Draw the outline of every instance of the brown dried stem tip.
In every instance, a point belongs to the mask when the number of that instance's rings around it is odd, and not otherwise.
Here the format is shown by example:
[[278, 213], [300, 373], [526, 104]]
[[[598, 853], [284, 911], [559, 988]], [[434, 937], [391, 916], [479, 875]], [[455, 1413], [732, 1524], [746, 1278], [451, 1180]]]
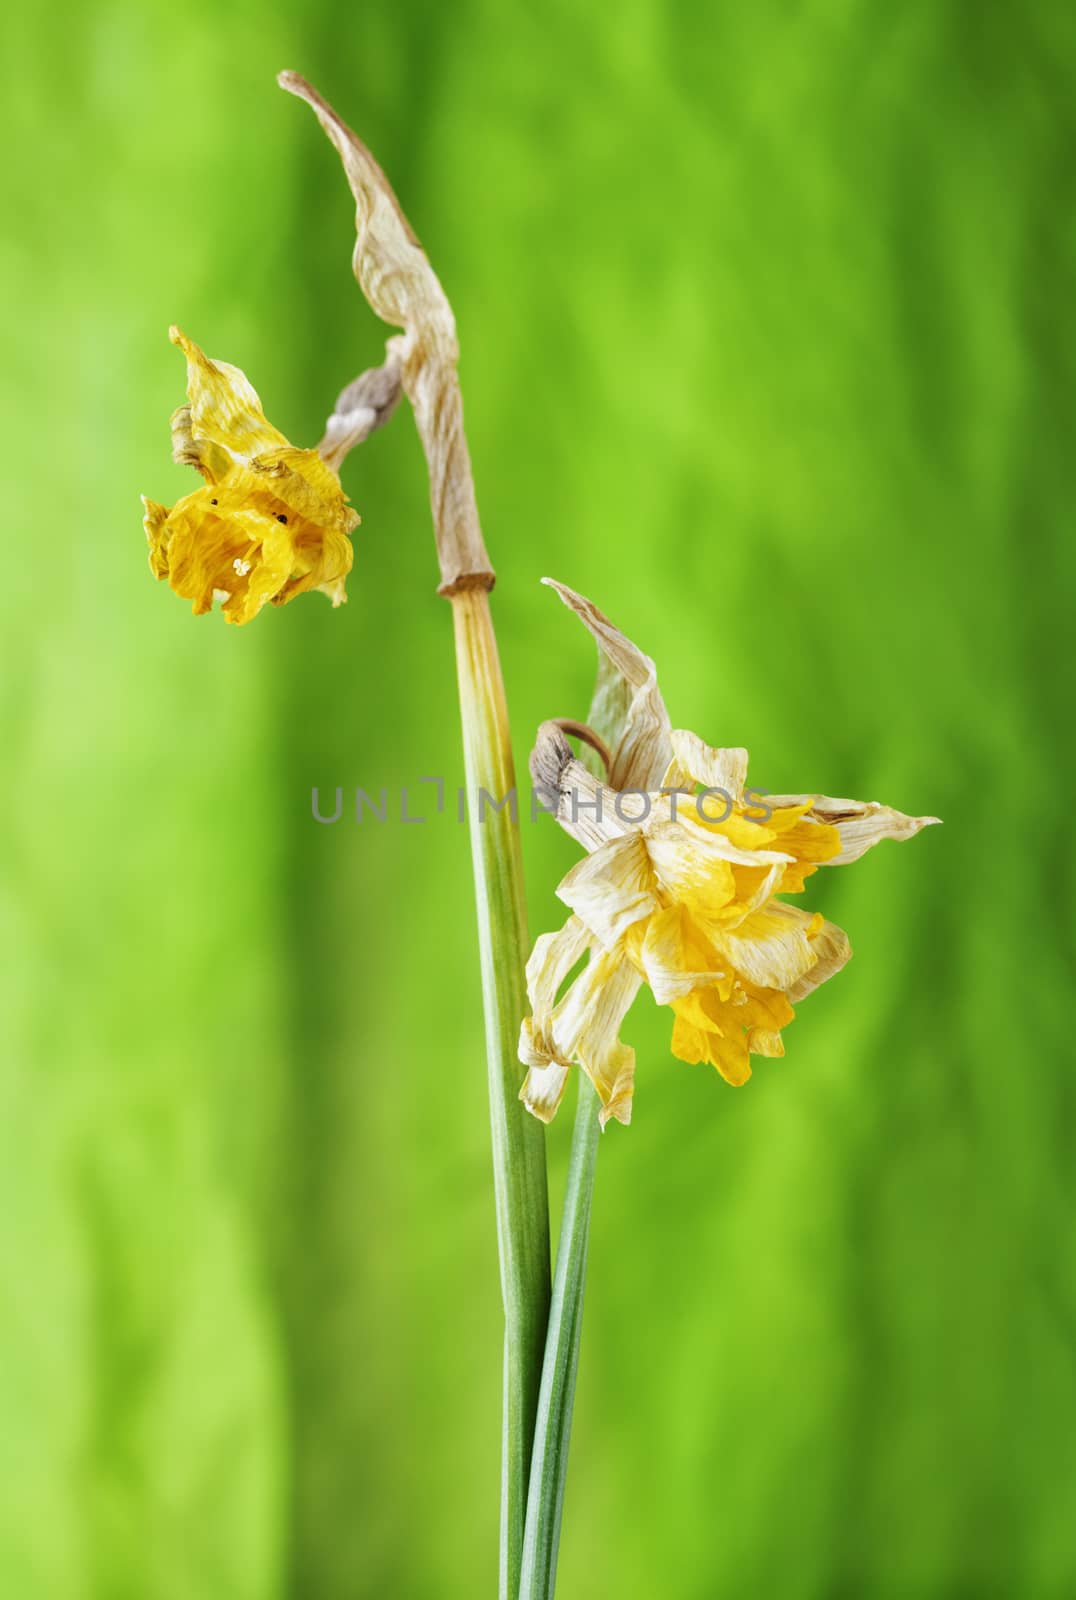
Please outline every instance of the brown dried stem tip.
[[[396, 198], [384, 172], [365, 145], [303, 77], [290, 71], [278, 76], [280, 86], [308, 102], [340, 157], [356, 202], [357, 241], [353, 257], [354, 273], [372, 309], [386, 322], [403, 330], [403, 336], [388, 341], [386, 366], [376, 370], [381, 382], [373, 386], [383, 403], [398, 380], [410, 399], [428, 462], [434, 525], [442, 580], [439, 591], [448, 596], [467, 589], [492, 589], [494, 574], [481, 533], [463, 421], [462, 404], [456, 367], [459, 355], [454, 317], [446, 296]], [[354, 398], [345, 390], [327, 430], [321, 452], [338, 467], [348, 450], [388, 416], [388, 411], [362, 390], [374, 377], [367, 373], [355, 381], [361, 392]]]

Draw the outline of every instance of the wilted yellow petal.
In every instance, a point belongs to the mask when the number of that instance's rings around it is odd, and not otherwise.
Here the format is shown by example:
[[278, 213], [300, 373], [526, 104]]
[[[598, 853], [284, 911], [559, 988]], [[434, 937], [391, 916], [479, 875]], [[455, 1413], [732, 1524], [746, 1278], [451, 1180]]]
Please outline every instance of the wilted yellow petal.
[[806, 814], [813, 820], [836, 829], [841, 841], [839, 852], [828, 860], [827, 864], [836, 866], [850, 864], [883, 839], [906, 840], [926, 827], [939, 824], [940, 819], [931, 816], [913, 817], [877, 802], [866, 802], [828, 797], [794, 796], [768, 797], [769, 803], [776, 807], [798, 806], [807, 801], [809, 808]]
[[629, 948], [640, 965], [657, 1002], [664, 1005], [702, 988], [731, 986], [731, 966], [719, 967], [715, 950], [702, 936], [684, 907], [677, 904], [663, 909], [649, 918], [640, 937], [630, 942]]
[[781, 886], [783, 893], [801, 892], [807, 878], [817, 871], [820, 865], [835, 862], [841, 851], [841, 838], [837, 829], [818, 820], [812, 815], [806, 814], [809, 808], [805, 806], [775, 810], [768, 825], [775, 837], [776, 847], [793, 855], [794, 861], [786, 870]]
[[742, 1086], [751, 1076], [747, 1035], [743, 1028], [737, 1025], [725, 1032], [704, 1014], [699, 1020], [693, 1015], [681, 1015], [682, 1010], [692, 1012], [692, 996], [673, 1005], [675, 1016], [671, 1045], [672, 1054], [690, 1064], [706, 1063], [715, 1067], [729, 1084], [735, 1087]]
[[149, 555], [151, 570], [157, 578], [167, 577], [167, 547], [168, 539], [166, 529], [169, 513], [166, 507], [142, 495], [144, 511], [143, 524], [149, 546]]
[[733, 868], [736, 890], [732, 903], [714, 919], [718, 925], [730, 930], [736, 929], [754, 912], [770, 901], [773, 895], [784, 888], [787, 874], [795, 867], [787, 864], [753, 867], [737, 866]]
[[[764, 850], [744, 851], [721, 833], [703, 827], [690, 815], [679, 821], [658, 821], [642, 830], [658, 882], [666, 895], [685, 904], [701, 919], [729, 918], [738, 922], [753, 906], [772, 894], [790, 857], [775, 851]], [[744, 894], [753, 897], [744, 903]]]
[[729, 857], [730, 853], [740, 854], [725, 838], [711, 835], [701, 828], [691, 829], [684, 824], [662, 821], [646, 831], [646, 845], [655, 875], [665, 895], [685, 904], [702, 916], [717, 916], [735, 897], [735, 879]]
[[187, 404], [178, 408], [171, 417], [172, 449], [173, 460], [178, 464], [194, 466], [211, 484], [219, 483], [228, 473], [235, 463], [233, 454], [207, 437], [195, 437], [191, 406]]
[[778, 1032], [795, 1018], [795, 1012], [786, 995], [780, 991], [754, 985], [743, 979], [739, 987], [745, 999], [737, 1004], [743, 1008], [738, 1011], [742, 1025], [751, 1033], [757, 1031], [769, 1031]]
[[[783, 852], [786, 847], [772, 828], [747, 818], [739, 809], [732, 811], [729, 816], [715, 821], [713, 815], [707, 816], [704, 806], [699, 822], [710, 831], [722, 835], [741, 850], [752, 852], [772, 846]], [[691, 809], [693, 802], [688, 800], [687, 815], [693, 814]], [[677, 803], [683, 807], [683, 800]]]
[[816, 931], [821, 922], [795, 906], [774, 900], [763, 908], [754, 912], [735, 930], [714, 929], [713, 936], [715, 947], [725, 956], [736, 971], [756, 985], [788, 991], [816, 962], [811, 948], [810, 933]]
[[287, 446], [287, 439], [266, 420], [258, 395], [241, 370], [232, 364], [211, 359], [176, 326], [168, 330], [171, 341], [183, 351], [187, 362], [191, 450], [203, 444], [216, 448], [233, 461], [244, 462], [263, 452]]

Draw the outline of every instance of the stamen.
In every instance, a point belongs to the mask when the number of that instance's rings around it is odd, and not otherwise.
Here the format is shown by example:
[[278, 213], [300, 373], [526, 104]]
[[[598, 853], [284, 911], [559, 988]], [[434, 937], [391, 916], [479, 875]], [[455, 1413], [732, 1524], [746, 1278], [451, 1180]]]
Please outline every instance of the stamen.
[[250, 563], [238, 557], [233, 560], [233, 568], [239, 576], [246, 576], [252, 568]]

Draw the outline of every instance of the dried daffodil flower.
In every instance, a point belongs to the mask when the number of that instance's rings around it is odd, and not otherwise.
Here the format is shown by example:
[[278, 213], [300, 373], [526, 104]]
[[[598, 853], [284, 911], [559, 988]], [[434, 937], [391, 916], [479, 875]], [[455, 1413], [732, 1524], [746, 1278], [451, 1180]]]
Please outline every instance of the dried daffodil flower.
[[[570, 1065], [579, 1064], [592, 1080], [602, 1102], [601, 1122], [631, 1120], [635, 1052], [618, 1038], [623, 1018], [643, 982], [674, 1015], [671, 1051], [684, 1062], [713, 1064], [729, 1084], [742, 1085], [750, 1075], [749, 1055], [783, 1056], [782, 1028], [794, 1018], [793, 1006], [839, 970], [852, 954], [846, 934], [826, 919], [776, 897], [800, 892], [819, 865], [847, 865], [883, 838], [905, 839], [939, 819], [910, 817], [883, 805], [807, 794], [775, 796], [746, 788], [747, 750], [712, 748], [692, 733], [672, 728], [657, 686], [655, 666], [586, 599], [560, 584], [551, 584], [599, 643], [599, 674], [589, 724], [543, 723], [532, 759], [532, 776], [562, 825], [588, 852], [556, 890], [573, 913], [561, 931], [539, 937], [526, 971], [532, 1014], [523, 1024], [519, 1057], [530, 1069], [520, 1097], [535, 1116], [549, 1122], [560, 1104]], [[607, 763], [609, 783], [603, 785], [572, 752], [565, 732], [580, 734]], [[560, 999], [563, 982], [584, 957], [588, 963]]]
[[188, 402], [172, 416], [173, 458], [198, 469], [206, 483], [169, 509], [143, 496], [151, 571], [192, 603], [195, 615], [210, 611], [214, 598], [221, 600], [226, 621], [241, 624], [251, 620], [267, 601], [280, 606], [310, 588], [327, 594], [335, 607], [346, 600], [345, 580], [353, 559], [350, 535], [360, 519], [348, 504], [336, 473], [317, 450], [295, 448], [266, 420], [257, 394], [239, 368], [212, 360], [174, 326], [169, 335], [187, 356]]

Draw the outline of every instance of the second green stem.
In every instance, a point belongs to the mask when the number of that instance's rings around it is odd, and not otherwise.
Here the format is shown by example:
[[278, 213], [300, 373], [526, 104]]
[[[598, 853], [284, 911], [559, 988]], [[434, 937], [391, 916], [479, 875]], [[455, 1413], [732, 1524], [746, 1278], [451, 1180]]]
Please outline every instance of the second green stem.
[[580, 1341], [592, 1195], [598, 1146], [601, 1138], [598, 1096], [586, 1075], [580, 1070], [578, 1101], [554, 1278], [530, 1477], [519, 1600], [553, 1600], [556, 1568]]

